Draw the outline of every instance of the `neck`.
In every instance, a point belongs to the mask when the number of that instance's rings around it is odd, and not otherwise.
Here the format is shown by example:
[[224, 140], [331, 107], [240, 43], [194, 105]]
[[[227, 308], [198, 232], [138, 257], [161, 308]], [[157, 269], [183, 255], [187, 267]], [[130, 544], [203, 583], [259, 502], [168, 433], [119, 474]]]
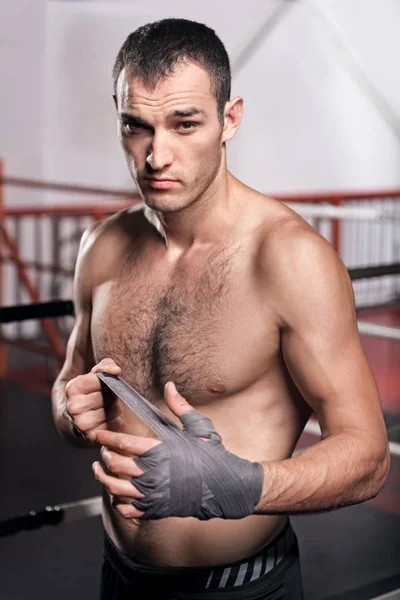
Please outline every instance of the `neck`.
[[212, 185], [205, 194], [198, 198], [190, 205], [184, 209], [171, 213], [155, 213], [164, 235], [169, 252], [181, 254], [193, 246], [212, 245], [220, 241], [223, 233], [229, 231], [234, 224], [236, 215], [238, 209], [237, 194], [238, 181], [224, 169], [223, 172], [218, 174]]

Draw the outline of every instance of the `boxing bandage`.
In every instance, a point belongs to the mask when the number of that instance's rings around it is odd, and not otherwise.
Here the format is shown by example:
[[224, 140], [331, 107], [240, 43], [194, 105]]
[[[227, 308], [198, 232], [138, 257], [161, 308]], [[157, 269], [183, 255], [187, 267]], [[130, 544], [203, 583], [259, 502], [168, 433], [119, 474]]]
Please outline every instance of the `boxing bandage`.
[[196, 517], [201, 520], [214, 518], [235, 519], [243, 518], [253, 513], [255, 507], [260, 500], [263, 485], [264, 471], [261, 463], [254, 463], [233, 454], [226, 450], [210, 419], [193, 410], [180, 417], [184, 429], [179, 428], [174, 422], [126, 383], [122, 378], [105, 373], [98, 373], [99, 378], [158, 435], [162, 443], [149, 450], [134, 460], [145, 473], [131, 480], [136, 488], [145, 495], [142, 499], [134, 500], [133, 505], [144, 512], [142, 519], [157, 519], [169, 517]]

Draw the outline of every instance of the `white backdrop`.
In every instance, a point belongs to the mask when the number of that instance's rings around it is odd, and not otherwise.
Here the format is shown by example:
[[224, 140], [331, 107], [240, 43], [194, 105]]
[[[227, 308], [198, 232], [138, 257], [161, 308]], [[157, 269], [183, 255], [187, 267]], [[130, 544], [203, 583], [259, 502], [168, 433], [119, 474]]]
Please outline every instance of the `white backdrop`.
[[[46, 0], [0, 0], [0, 157], [5, 159], [8, 173], [27, 177], [42, 178], [44, 158], [46, 151], [44, 144], [44, 129], [45, 74], [46, 11], [48, 7]], [[8, 190], [8, 201], [16, 201], [21, 198], [21, 194]], [[33, 194], [32, 201], [37, 197]]]
[[253, 0], [234, 4], [229, 0], [189, 2], [181, 0], [129, 0], [87, 1], [3, 0], [0, 4], [1, 79], [0, 112], [0, 155], [6, 159], [8, 173], [21, 176], [44, 177], [61, 181], [123, 187], [131, 185], [116, 137], [115, 117], [111, 97], [111, 70], [116, 53], [127, 35], [138, 26], [148, 21], [170, 16], [181, 16], [205, 22], [215, 29], [226, 45], [233, 64], [233, 93], [245, 98], [245, 114], [241, 129], [229, 148], [229, 166], [238, 177], [258, 189], [269, 192], [361, 188], [367, 189], [400, 185], [400, 87], [396, 57], [400, 56], [400, 6], [397, 0]]

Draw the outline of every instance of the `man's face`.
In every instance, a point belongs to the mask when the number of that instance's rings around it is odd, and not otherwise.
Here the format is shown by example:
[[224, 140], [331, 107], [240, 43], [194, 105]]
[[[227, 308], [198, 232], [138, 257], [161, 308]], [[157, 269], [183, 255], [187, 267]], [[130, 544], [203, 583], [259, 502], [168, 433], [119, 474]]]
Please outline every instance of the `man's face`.
[[147, 88], [139, 78], [129, 77], [124, 68], [118, 80], [116, 97], [119, 119], [119, 135], [130, 172], [146, 204], [156, 210], [164, 212], [178, 211], [190, 205], [207, 190], [214, 180], [222, 162], [222, 126], [218, 119], [216, 99], [211, 90], [209, 77], [205, 70], [194, 64], [187, 64], [177, 68], [173, 75], [159, 82], [154, 90]]

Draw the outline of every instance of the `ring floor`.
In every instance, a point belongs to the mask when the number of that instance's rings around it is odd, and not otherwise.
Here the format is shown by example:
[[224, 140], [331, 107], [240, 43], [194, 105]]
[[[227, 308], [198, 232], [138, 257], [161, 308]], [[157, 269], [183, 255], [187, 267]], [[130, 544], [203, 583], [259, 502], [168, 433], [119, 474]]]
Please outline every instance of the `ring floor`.
[[[392, 457], [391, 470], [385, 487], [376, 499], [363, 504], [328, 513], [291, 517], [299, 539], [306, 600], [370, 600], [400, 587], [400, 457]], [[91, 464], [97, 457], [97, 451], [76, 449], [67, 445], [58, 435], [52, 422], [49, 397], [15, 382], [0, 382], [0, 490], [0, 521], [48, 505], [74, 501], [99, 495], [101, 490], [92, 475]], [[0, 596], [1, 600], [50, 599], [66, 600], [72, 598], [94, 600], [98, 597], [102, 551], [102, 530], [100, 517], [96, 517], [54, 527], [47, 526], [0, 539]], [[316, 442], [303, 436], [303, 444]]]

